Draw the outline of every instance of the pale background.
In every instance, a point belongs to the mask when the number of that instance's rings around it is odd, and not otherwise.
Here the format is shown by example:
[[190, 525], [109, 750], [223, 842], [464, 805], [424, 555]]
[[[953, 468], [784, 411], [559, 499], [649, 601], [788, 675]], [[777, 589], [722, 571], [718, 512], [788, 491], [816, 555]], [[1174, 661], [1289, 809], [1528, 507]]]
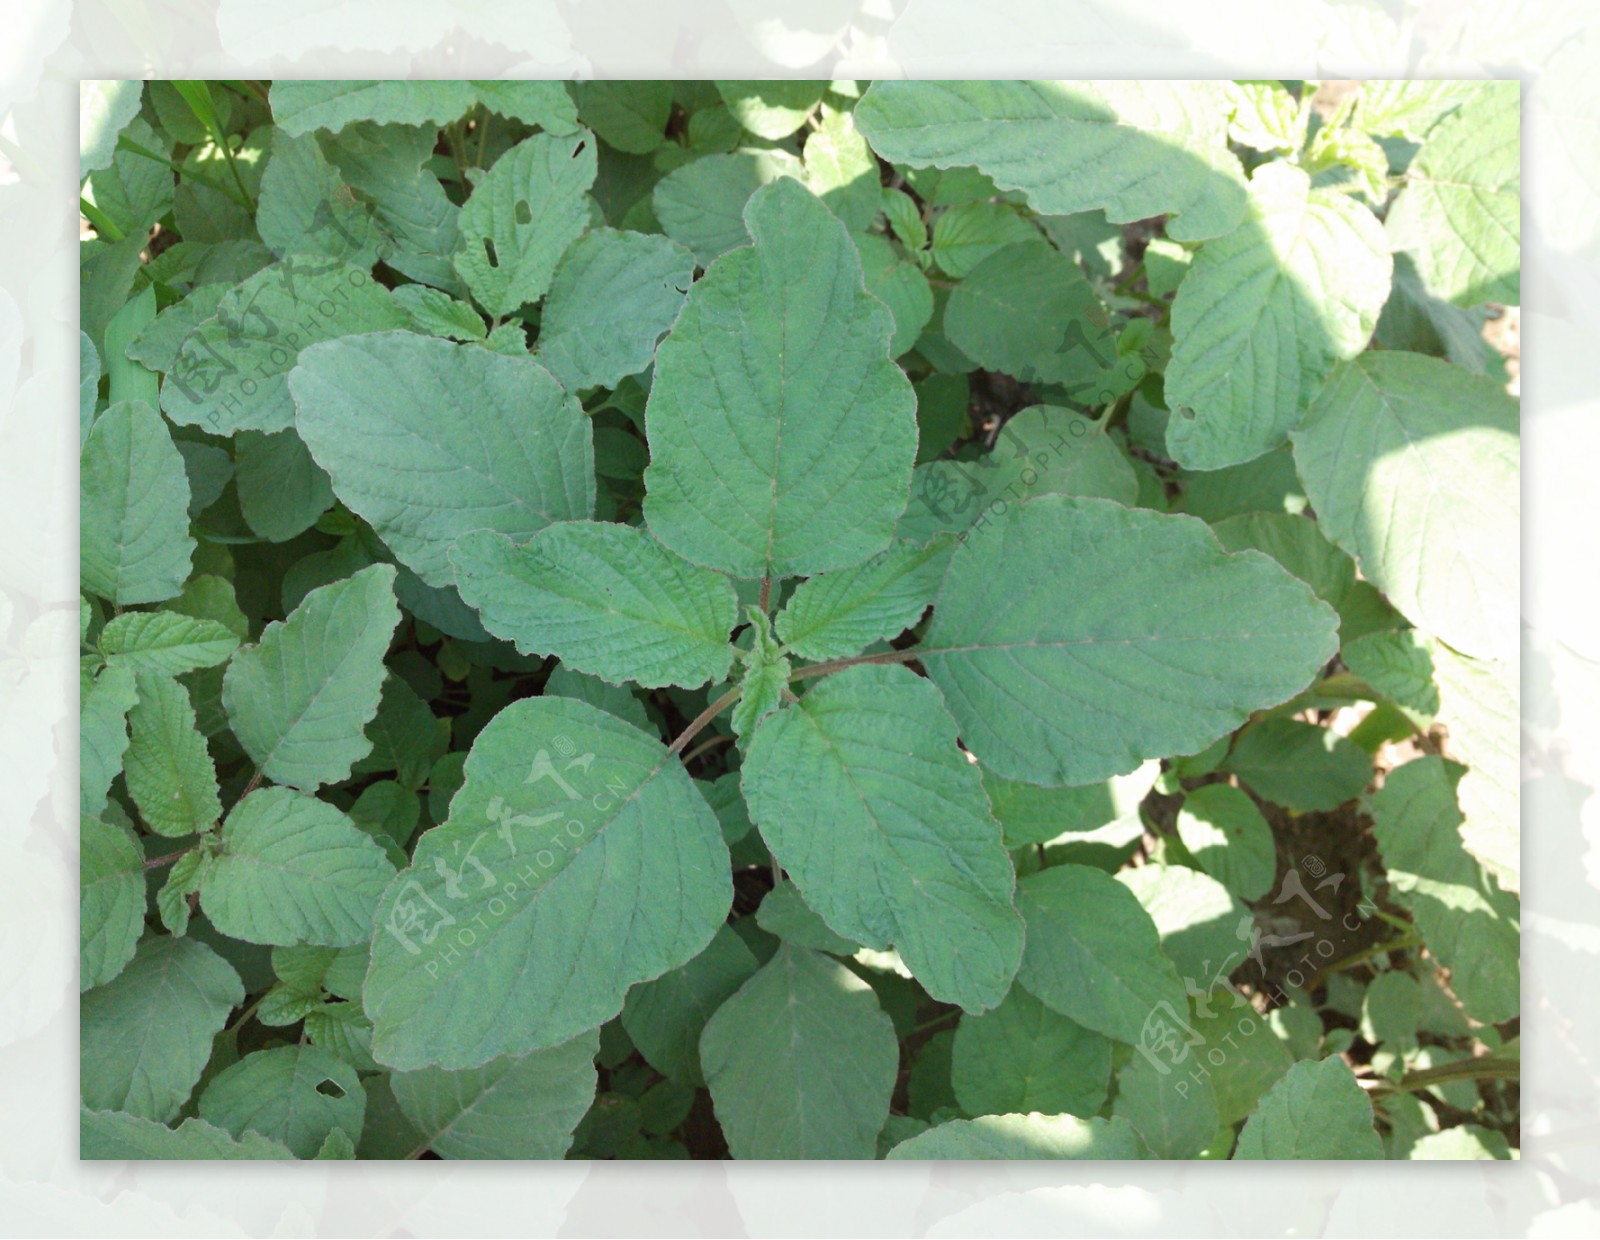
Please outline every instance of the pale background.
[[[671, 4], [660, 0], [9, 0], [0, 41], [0, 1109], [0, 1233], [17, 1235], [302, 1236], [1024, 1236], [1600, 1236], [1600, 799], [1600, 577], [1594, 499], [1600, 462], [1600, 8], [1571, 0], [1259, 0], [1253, 3], [1113, 3], [1109, 0], [728, 0]], [[1516, 77], [1524, 82], [1525, 623], [1524, 1160], [1519, 1164], [448, 1164], [79, 1164], [76, 1159], [75, 814], [76, 788], [76, 96], [79, 77], [357, 77], [1021, 77], [1025, 76]]]

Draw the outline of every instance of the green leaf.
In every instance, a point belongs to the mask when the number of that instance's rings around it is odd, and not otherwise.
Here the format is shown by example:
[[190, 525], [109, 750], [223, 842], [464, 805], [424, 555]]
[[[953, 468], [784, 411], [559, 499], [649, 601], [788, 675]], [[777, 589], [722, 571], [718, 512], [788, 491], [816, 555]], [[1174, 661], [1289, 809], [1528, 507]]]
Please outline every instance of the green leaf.
[[955, 206], [942, 213], [935, 222], [932, 239], [932, 257], [942, 271], [955, 280], [968, 275], [987, 257], [1012, 244], [1038, 239], [1039, 232], [1011, 205], [989, 201], [980, 201]]
[[723, 253], [750, 244], [744, 213], [748, 201], [759, 188], [779, 178], [802, 178], [801, 162], [783, 150], [742, 150], [706, 156], [676, 168], [656, 184], [651, 197], [653, 212], [667, 236], [692, 251], [700, 267], [707, 267]]
[[1446, 79], [1373, 79], [1362, 82], [1352, 122], [1360, 129], [1373, 135], [1398, 136], [1419, 142], [1439, 120], [1459, 106], [1463, 100], [1477, 89], [1477, 83]]
[[79, 1153], [80, 1160], [292, 1160], [295, 1156], [285, 1145], [246, 1130], [239, 1139], [198, 1117], [189, 1117], [175, 1128], [123, 1112], [95, 1110], [80, 1108]]
[[127, 715], [138, 699], [134, 672], [127, 667], [113, 666], [102, 670], [82, 698], [79, 728], [80, 765], [80, 812], [87, 817], [98, 817], [106, 807], [108, 789], [121, 768], [129, 740]]
[[249, 942], [277, 945], [309, 944], [339, 947], [362, 943], [370, 936], [375, 908], [395, 872], [380, 846], [333, 805], [286, 788], [265, 788], [252, 793], [231, 810], [223, 825], [220, 848], [205, 867], [200, 884], [201, 903], [210, 921], [224, 934]]
[[940, 460], [918, 467], [914, 475], [910, 504], [897, 532], [903, 537], [922, 544], [939, 531], [963, 533], [1005, 512], [1020, 500], [1039, 495], [1078, 495], [1108, 499], [1132, 506], [1138, 496], [1138, 478], [1131, 464], [1112, 438], [1102, 433], [1091, 419], [1061, 407], [1036, 406], [1023, 410], [1005, 423], [995, 450], [975, 461]]
[[1451, 747], [1469, 767], [1456, 789], [1464, 819], [1459, 829], [1465, 848], [1493, 874], [1502, 890], [1520, 891], [1521, 811], [1521, 731], [1519, 659], [1513, 658], [1492, 661], [1466, 658], [1445, 646], [1435, 644], [1433, 651], [1443, 711], [1449, 721]]
[[1194, 1159], [1212, 1144], [1221, 1125], [1215, 1094], [1208, 1075], [1196, 1071], [1175, 1076], [1155, 1060], [1139, 1054], [1118, 1073], [1113, 1116], [1128, 1121], [1155, 1157], [1162, 1159]]
[[934, 298], [927, 277], [914, 263], [906, 260], [886, 238], [870, 234], [861, 234], [854, 238], [861, 259], [865, 284], [868, 292], [889, 310], [894, 321], [894, 330], [890, 345], [890, 354], [898, 359], [913, 347], [933, 314]]
[[1104, 872], [1081, 865], [1062, 864], [1028, 875], [1019, 884], [1018, 905], [1027, 924], [1027, 940], [1017, 982], [1051, 1008], [1081, 1025], [1119, 1041], [1138, 1043], [1146, 1021], [1159, 1009], [1184, 1010], [1185, 990], [1171, 961], [1162, 952], [1157, 927], [1129, 889]]
[[79, 85], [80, 180], [96, 170], [107, 167], [112, 163], [120, 134], [139, 113], [143, 81], [136, 80], [82, 80]]
[[380, 771], [394, 771], [400, 783], [409, 789], [419, 788], [426, 782], [432, 766], [446, 751], [449, 734], [448, 727], [432, 713], [431, 707], [404, 681], [391, 674], [384, 682], [378, 712], [364, 730], [373, 744], [372, 752], [357, 762], [353, 774], [362, 775]]
[[79, 424], [80, 434], [80, 450], [87, 440], [95, 415], [101, 371], [100, 359], [93, 340], [81, 330], [79, 334], [80, 386]]
[[1171, 1051], [1164, 1053], [1145, 1040], [1140, 1043], [1168, 1068], [1168, 1079], [1175, 1084], [1181, 1073], [1199, 1071], [1195, 1064], [1205, 1063], [1222, 1123], [1231, 1126], [1246, 1118], [1263, 1094], [1296, 1062], [1288, 1044], [1277, 1036], [1270, 1024], [1239, 1003], [1237, 996], [1224, 997], [1213, 992], [1196, 997], [1188, 1031], [1181, 1029], [1182, 1017], [1166, 1012], [1153, 1026], [1152, 1033], [1159, 1037], [1161, 1025], [1178, 1024], [1179, 1047], [1188, 1051], [1187, 1058], [1174, 1059]]
[[[165, 162], [134, 153], [126, 146], [118, 146], [109, 166], [90, 173], [84, 197], [123, 235], [144, 236], [173, 206], [174, 174]], [[170, 146], [140, 118], [135, 117], [123, 130], [119, 138], [153, 153], [170, 153]]]
[[1372, 1107], [1345, 1061], [1332, 1056], [1320, 1061], [1297, 1063], [1267, 1092], [1242, 1129], [1234, 1155], [1236, 1160], [1290, 1159], [1382, 1159], [1382, 1144], [1374, 1129]]
[[[1282, 82], [1274, 80], [1245, 80], [1229, 83], [1228, 92], [1233, 112], [1229, 128], [1232, 139], [1257, 151], [1290, 154], [1299, 151], [1304, 144], [1311, 108], [1295, 98]], [[1306, 86], [1308, 104], [1312, 87]]]
[[357, 121], [442, 126], [463, 116], [474, 104], [476, 83], [448, 80], [283, 80], [273, 81], [269, 96], [274, 122], [288, 134], [299, 135], [322, 129], [336, 132]]
[[178, 594], [189, 571], [195, 544], [188, 531], [189, 487], [181, 458], [160, 416], [144, 402], [123, 402], [110, 407], [96, 419], [80, 456], [80, 577], [84, 588], [119, 607], [164, 600]]
[[447, 550], [463, 533], [486, 528], [523, 541], [553, 522], [591, 517], [595, 491], [591, 429], [578, 402], [535, 362], [411, 333], [394, 332], [333, 340], [305, 351], [291, 379], [300, 432], [343, 503], [371, 525], [403, 562], [432, 587], [455, 584]]
[[877, 640], [893, 638], [917, 621], [934, 599], [954, 548], [954, 538], [940, 536], [923, 548], [902, 539], [861, 565], [821, 574], [797, 586], [776, 621], [777, 635], [792, 652], [806, 659], [818, 660], [855, 655]]
[[185, 338], [162, 387], [162, 411], [178, 425], [195, 426], [217, 435], [232, 435], [243, 430], [277, 432], [293, 426], [294, 406], [286, 381], [301, 351], [316, 342], [340, 336], [403, 327], [408, 321], [405, 314], [365, 271], [330, 260], [292, 257], [255, 273], [223, 296], [214, 314]]
[[360, 1139], [366, 1104], [365, 1093], [354, 1069], [319, 1047], [297, 1044], [253, 1052], [219, 1073], [204, 1090], [199, 1101], [200, 1117], [241, 1139], [248, 1130], [285, 1145], [299, 1158], [313, 1158], [336, 1128], [353, 1142]]
[[1249, 924], [1251, 912], [1216, 879], [1185, 865], [1148, 864], [1120, 871], [1114, 877], [1134, 894], [1157, 928], [1163, 953], [1171, 960], [1192, 994], [1194, 986], [1210, 986], [1219, 969], [1240, 957], [1239, 928]]
[[737, 597], [726, 577], [681, 560], [643, 529], [609, 523], [560, 521], [519, 546], [505, 536], [485, 529], [462, 536], [449, 553], [463, 599], [479, 611], [489, 632], [512, 641], [525, 653], [557, 656], [567, 665], [614, 683], [632, 680], [647, 688], [674, 685], [690, 688], [725, 678], [733, 658], [729, 635], [737, 620]]
[[353, 1002], [323, 1002], [310, 1011], [304, 1017], [304, 1035], [311, 1045], [320, 1047], [357, 1070], [365, 1072], [377, 1071], [381, 1067], [371, 1055], [372, 1026], [358, 1004]]
[[359, 1000], [370, 955], [370, 944], [365, 940], [343, 948], [308, 945], [277, 946], [271, 949], [270, 958], [272, 972], [288, 990], [320, 999], [324, 991], [344, 999]]
[[971, 434], [972, 425], [968, 411], [971, 390], [965, 376], [934, 373], [914, 385], [918, 400], [919, 444], [917, 463], [921, 464], [941, 457], [960, 440]]
[[808, 906], [792, 882], [781, 882], [763, 897], [757, 912], [757, 921], [761, 928], [774, 936], [804, 948], [835, 955], [854, 956], [861, 945], [832, 931], [818, 914]]
[[316, 1160], [352, 1160], [356, 1159], [355, 1142], [340, 1128], [335, 1128], [329, 1132], [313, 1157]]
[[328, 475], [315, 462], [305, 444], [296, 433], [288, 430], [268, 435], [241, 431], [235, 444], [235, 481], [241, 511], [252, 531], [271, 542], [284, 542], [308, 530], [335, 501]]
[[1077, 264], [1041, 238], [1002, 248], [981, 261], [951, 292], [942, 323], [949, 342], [983, 368], [1001, 371], [1028, 382], [1063, 383], [1074, 398], [1087, 406], [1104, 407], [1143, 376], [1143, 364], [1135, 358], [1118, 357], [1107, 313]]
[[140, 401], [155, 408], [159, 398], [159, 378], [155, 373], [127, 356], [126, 350], [137, 333], [154, 320], [156, 301], [154, 287], [147, 287], [131, 299], [108, 321], [105, 331], [105, 364], [109, 402], [113, 404], [125, 401]]
[[828, 86], [827, 81], [784, 79], [752, 81], [717, 81], [715, 87], [730, 111], [744, 128], [759, 137], [772, 141], [787, 137], [803, 126], [808, 115], [821, 99]]
[[1145, 1157], [1137, 1135], [1125, 1119], [1080, 1118], [1069, 1115], [1032, 1114], [985, 1115], [974, 1119], [951, 1119], [897, 1145], [887, 1154], [890, 1160], [1043, 1160], [1047, 1159], [1130, 1160]]
[[[207, 573], [191, 578], [177, 597], [162, 604], [161, 611], [196, 620], [213, 622], [220, 625], [241, 642], [247, 638], [250, 624], [238, 605], [232, 582]], [[165, 668], [152, 668], [149, 670], [170, 670]]]
[[580, 701], [543, 697], [516, 701], [500, 712], [478, 736], [467, 759], [465, 783], [451, 803], [449, 821], [419, 838], [410, 868], [400, 874], [381, 903], [364, 1004], [374, 1023], [374, 1055], [402, 1071], [424, 1066], [475, 1067], [497, 1057], [555, 1045], [616, 1015], [629, 985], [659, 976], [698, 955], [726, 915], [731, 899], [728, 859], [717, 820], [678, 760], [658, 740]]
[[1356, 586], [1356, 570], [1351, 558], [1327, 540], [1316, 522], [1308, 517], [1281, 512], [1259, 511], [1239, 514], [1214, 523], [1213, 531], [1224, 550], [1231, 552], [1254, 549], [1265, 553], [1311, 587], [1318, 597], [1336, 609], [1345, 609]]
[[1434, 127], [1407, 170], [1405, 186], [1390, 208], [1386, 225], [1393, 248], [1410, 252], [1428, 289], [1460, 307], [1488, 302], [1520, 303], [1521, 203], [1520, 86], [1516, 81], [1475, 82], [1461, 107]]
[[583, 122], [611, 147], [632, 154], [649, 154], [663, 144], [673, 101], [672, 84], [664, 81], [595, 79], [577, 84], [578, 110]]
[[878, 165], [864, 139], [856, 129], [852, 112], [826, 109], [817, 129], [807, 137], [803, 151], [807, 185], [854, 234], [864, 232], [874, 221], [880, 209], [882, 194]]
[[80, 1048], [80, 1088], [83, 1104], [93, 1110], [117, 1110], [162, 1123], [174, 1119], [196, 1085], [212, 1053], [212, 1038], [221, 1030], [230, 1011], [244, 1000], [244, 989], [234, 968], [197, 939], [158, 936], [144, 939], [127, 967], [114, 979], [83, 994], [79, 1006]]
[[261, 180], [260, 204], [255, 221], [262, 240], [280, 258], [295, 256], [336, 261], [368, 272], [377, 258], [382, 241], [370, 208], [357, 199], [337, 168], [329, 162], [315, 138], [309, 135], [296, 137], [279, 128], [272, 132], [271, 153]]
[[393, 298], [408, 314], [411, 328], [419, 333], [467, 342], [482, 342], [486, 336], [486, 327], [478, 312], [469, 305], [439, 290], [419, 284], [402, 285], [393, 291]]
[[1362, 1036], [1374, 1044], [1406, 1041], [1414, 1038], [1423, 1016], [1423, 997], [1421, 988], [1411, 975], [1396, 970], [1381, 973], [1370, 982], [1363, 997], [1361, 1022]]
[[878, 155], [892, 162], [945, 169], [975, 166], [1003, 189], [1021, 189], [1035, 211], [1056, 216], [1104, 208], [1111, 222], [1120, 224], [1164, 214], [1178, 216], [1167, 224], [1168, 235], [1178, 240], [1197, 240], [1230, 232], [1244, 211], [1245, 191], [1241, 169], [1227, 147], [1227, 84], [1219, 81], [1143, 81], [1110, 82], [936, 81], [879, 81], [870, 87], [855, 110], [856, 123]]
[[932, 685], [903, 668], [862, 665], [832, 676], [763, 724], [750, 744], [741, 779], [754, 822], [807, 901], [839, 933], [878, 950], [892, 943], [928, 994], [976, 1012], [994, 1006], [1003, 998], [1021, 957], [1022, 925], [1012, 905], [1014, 875], [982, 789], [980, 773], [956, 747], [953, 727]]
[[1433, 680], [1433, 658], [1428, 644], [1413, 630], [1371, 633], [1341, 647], [1341, 658], [1350, 671], [1363, 680], [1372, 688], [1400, 706], [1427, 716], [1437, 715], [1440, 707], [1439, 691]]
[[1227, 783], [1205, 785], [1187, 793], [1177, 819], [1178, 837], [1203, 870], [1243, 900], [1256, 900], [1268, 893], [1277, 873], [1275, 843], [1271, 828], [1247, 793]]
[[752, 640], [748, 650], [740, 653], [746, 664], [740, 681], [741, 695], [736, 704], [730, 722], [736, 736], [745, 741], [757, 724], [781, 706], [791, 672], [791, 665], [781, 646], [773, 637], [769, 617], [758, 607], [747, 608], [751, 623]]
[[884, 187], [882, 191], [882, 208], [894, 235], [914, 254], [927, 248], [929, 241], [928, 233], [918, 205], [905, 191], [896, 188]]
[[758, 969], [758, 961], [731, 926], [720, 926], [704, 950], [682, 966], [629, 989], [621, 1015], [622, 1025], [647, 1062], [664, 1076], [691, 1085], [704, 1084], [699, 1055], [699, 1041], [707, 1021]]
[[319, 143], [349, 189], [338, 191], [341, 204], [352, 194], [372, 212], [379, 258], [396, 271], [454, 294], [466, 292], [451, 261], [459, 243], [459, 206], [449, 198], [429, 162], [439, 135], [436, 127], [387, 125], [360, 122]]
[[459, 216], [461, 244], [455, 255], [455, 267], [480, 305], [493, 316], [503, 316], [545, 295], [562, 254], [583, 232], [591, 217], [587, 192], [596, 177], [596, 150], [593, 138], [581, 130], [571, 135], [534, 134], [509, 150], [475, 186]]
[[128, 612], [109, 620], [99, 635], [98, 647], [110, 663], [138, 671], [176, 675], [226, 662], [240, 643], [235, 634], [219, 621], [195, 618], [175, 612]]
[[1283, 701], [1304, 687], [1335, 651], [1334, 613], [1273, 562], [1258, 554], [1223, 555], [1205, 525], [1188, 518], [1125, 508], [1103, 500], [1042, 496], [1011, 506], [979, 527], [953, 556], [919, 657], [955, 717], [964, 742], [996, 775], [1033, 782], [1083, 784], [1130, 771], [1147, 757], [1196, 752], [1245, 721], [1250, 712]]
[[916, 448], [915, 400], [909, 382], [888, 357], [889, 315], [864, 289], [857, 252], [842, 224], [802, 186], [780, 179], [753, 194], [745, 218], [755, 244], [719, 259], [691, 291], [675, 327], [660, 347], [646, 417], [652, 460], [646, 474], [645, 519], [662, 542], [688, 559], [742, 577], [809, 575], [859, 562], [887, 546], [900, 511]]
[[1265, 799], [1299, 812], [1330, 811], [1359, 796], [1373, 777], [1372, 758], [1356, 744], [1325, 727], [1284, 718], [1265, 719], [1241, 733], [1223, 766]]
[[1516, 402], [1495, 381], [1423, 355], [1376, 352], [1337, 367], [1293, 437], [1296, 464], [1325, 535], [1355, 557], [1364, 575], [1416, 624], [1466, 654], [1491, 658], [1515, 653], [1518, 640], [1519, 415]]
[[1500, 356], [1484, 339], [1484, 327], [1491, 314], [1489, 307], [1463, 309], [1434, 297], [1424, 288], [1411, 257], [1401, 252], [1395, 259], [1394, 287], [1374, 333], [1375, 343], [1390, 351], [1408, 351], [1442, 357], [1474, 373], [1485, 373], [1501, 364]]
[[1381, 790], [1372, 799], [1373, 829], [1395, 899], [1409, 909], [1432, 954], [1451, 974], [1451, 987], [1471, 1017], [1495, 1024], [1517, 1015], [1520, 1003], [1520, 907], [1518, 899], [1501, 891], [1463, 847], [1458, 831], [1462, 818], [1456, 803], [1454, 785], [1463, 768], [1428, 755], [1390, 771]]
[[1100, 1111], [1110, 1084], [1112, 1043], [1046, 1007], [1020, 987], [1013, 987], [999, 1007], [980, 1016], [964, 1015], [956, 1029], [951, 1072], [956, 1097], [963, 1109], [973, 1115], [1039, 1112], [1052, 1115], [1064, 1113], [1087, 1118]]
[[598, 1050], [598, 1031], [589, 1031], [557, 1046], [523, 1055], [498, 1057], [479, 1068], [455, 1071], [432, 1068], [395, 1073], [389, 1078], [401, 1110], [423, 1136], [423, 1146], [444, 1159], [560, 1159], [569, 1150], [574, 1130], [594, 1100], [597, 1078], [593, 1060]]
[[1166, 402], [1175, 411], [1167, 430], [1168, 452], [1188, 469], [1213, 470], [1250, 460], [1283, 443], [1334, 362], [1355, 356], [1367, 344], [1390, 289], [1392, 265], [1381, 226], [1368, 208], [1337, 191], [1314, 189], [1304, 171], [1277, 161], [1258, 170], [1252, 181], [1249, 212], [1236, 230], [1201, 247], [1172, 304], [1173, 354], [1166, 376]]
[[230, 662], [223, 682], [222, 701], [237, 739], [267, 779], [306, 791], [343, 779], [372, 746], [361, 730], [377, 711], [384, 674], [382, 660], [400, 616], [393, 595], [395, 569], [379, 563], [363, 569], [346, 579], [311, 591], [285, 621], [267, 624], [258, 645], [242, 648]]
[[771, 960], [718, 1009], [701, 1036], [701, 1054], [718, 1121], [735, 1158], [874, 1158], [877, 1134], [887, 1118], [900, 1055], [892, 1026], [867, 983], [831, 958], [783, 943]]
[[695, 259], [685, 248], [662, 236], [597, 228], [568, 247], [554, 275], [540, 325], [539, 360], [571, 391], [596, 386], [614, 387], [623, 377], [644, 371], [653, 360], [658, 341], [673, 325], [693, 278]]
[[648, 730], [650, 726], [643, 704], [629, 688], [612, 684], [559, 664], [551, 673], [545, 684], [544, 693], [584, 701], [643, 730]]
[[473, 80], [471, 84], [480, 101], [491, 111], [556, 134], [572, 134], [579, 126], [576, 106], [565, 83], [553, 80]]
[[80, 992], [105, 984], [117, 976], [133, 957], [144, 926], [146, 895], [143, 850], [131, 829], [85, 816], [81, 819], [79, 875], [80, 899]]
[[204, 738], [195, 728], [195, 712], [187, 690], [171, 676], [156, 672], [137, 673], [138, 701], [128, 714], [131, 738], [124, 762], [127, 790], [139, 809], [143, 825], [158, 835], [177, 838], [212, 829], [222, 814], [214, 766]]
[[986, 769], [982, 777], [994, 817], [1001, 825], [1008, 848], [1043, 844], [1074, 834], [1085, 835], [1116, 824], [1139, 822], [1140, 806], [1153, 787], [1160, 772], [1160, 763], [1147, 762], [1130, 774], [1096, 784], [1074, 787], [1048, 787], [1002, 779]]
[[323, 990], [345, 999], [359, 999], [369, 959], [369, 946], [365, 941], [351, 947], [337, 948], [318, 946], [291, 946], [274, 948], [271, 953], [272, 970], [284, 984], [300, 991], [315, 994]]
[[180, 937], [188, 933], [192, 914], [189, 898], [199, 892], [201, 879], [210, 859], [210, 852], [201, 848], [193, 848], [178, 857], [156, 895], [156, 906], [162, 925], [172, 934]]

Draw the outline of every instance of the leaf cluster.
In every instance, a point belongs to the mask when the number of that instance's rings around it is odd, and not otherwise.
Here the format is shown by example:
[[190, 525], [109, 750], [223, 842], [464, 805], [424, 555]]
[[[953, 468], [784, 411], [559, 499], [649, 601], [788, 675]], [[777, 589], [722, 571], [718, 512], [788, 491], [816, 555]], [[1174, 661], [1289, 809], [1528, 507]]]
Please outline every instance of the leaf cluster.
[[1518, 407], [1482, 324], [1518, 296], [1517, 92], [1514, 83], [1365, 83], [1335, 104], [1311, 82], [791, 82], [189, 81], [85, 85], [81, 377], [82, 1150], [86, 1158], [1509, 1158], [1516, 1136]]

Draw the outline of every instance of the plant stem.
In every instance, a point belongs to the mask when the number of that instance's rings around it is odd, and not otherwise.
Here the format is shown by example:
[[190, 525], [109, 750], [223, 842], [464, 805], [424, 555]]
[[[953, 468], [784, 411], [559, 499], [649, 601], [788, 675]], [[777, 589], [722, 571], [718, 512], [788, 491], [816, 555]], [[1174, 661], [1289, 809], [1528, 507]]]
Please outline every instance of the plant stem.
[[946, 1011], [914, 1027], [908, 1037], [913, 1037], [928, 1030], [948, 1021], [951, 1017], [960, 1015], [960, 1008]]
[[479, 127], [479, 138], [476, 159], [476, 166], [480, 169], [484, 167], [484, 160], [486, 151], [491, 113], [484, 107], [480, 112], [478, 123]]
[[182, 849], [174, 852], [152, 858], [145, 861], [143, 868], [147, 870], [156, 868], [173, 862], [185, 855], [190, 849]]
[[80, 195], [80, 212], [89, 222], [100, 237], [111, 242], [124, 240], [124, 233], [98, 207]]
[[715, 718], [718, 714], [738, 700], [742, 692], [741, 688], [736, 686], [706, 707], [668, 747], [668, 752], [674, 754], [682, 753], [687, 744]]
[[241, 206], [255, 210], [248, 198], [241, 198], [239, 192], [225, 183], [192, 169], [187, 169], [179, 162], [151, 151], [123, 135], [118, 140], [118, 148], [165, 165], [189, 181], [212, 189], [223, 194]]
[[224, 1031], [230, 1033], [236, 1033], [239, 1028], [255, 1014], [265, 996], [264, 994], [242, 1012], [236, 1021]]
[[1407, 932], [1392, 940], [1372, 945], [1330, 964], [1313, 975], [1304, 988], [1308, 995], [1330, 975], [1363, 963], [1378, 955], [1407, 949], [1421, 945], [1422, 940]]
[[896, 650], [823, 662], [796, 669], [789, 677], [791, 681], [834, 673], [857, 665], [905, 663], [919, 658], [924, 652], [919, 647], [907, 650]]
[[1378, 1093], [1411, 1092], [1457, 1081], [1495, 1079], [1520, 1080], [1520, 1061], [1490, 1057], [1481, 1057], [1469, 1060], [1441, 1065], [1408, 1073], [1398, 1082], [1379, 1080], [1373, 1083], [1372, 1091]]
[[262, 780], [262, 771], [258, 768], [254, 773], [242, 792], [239, 799], [241, 801], [250, 795], [260, 784]]
[[1112, 290], [1114, 294], [1123, 294], [1144, 275], [1144, 263], [1141, 261], [1114, 283]]
[[771, 576], [764, 576], [761, 580], [758, 604], [760, 609], [764, 613], [770, 613], [771, 581]]
[[710, 738], [696, 747], [684, 756], [683, 761], [688, 764], [704, 754], [724, 744], [732, 742], [733, 736], [719, 734]]

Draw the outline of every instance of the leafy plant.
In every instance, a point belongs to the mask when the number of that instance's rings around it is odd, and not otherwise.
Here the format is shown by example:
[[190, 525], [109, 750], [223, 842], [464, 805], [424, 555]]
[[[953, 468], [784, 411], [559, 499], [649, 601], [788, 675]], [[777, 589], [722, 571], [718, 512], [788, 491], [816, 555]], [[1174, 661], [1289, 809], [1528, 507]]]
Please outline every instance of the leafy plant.
[[1517, 1142], [1517, 404], [1483, 324], [1518, 299], [1516, 85], [1368, 82], [1342, 95], [1312, 82], [197, 82], [91, 83], [84, 93], [82, 327], [82, 1147], [85, 1157], [192, 1158], [1508, 1158]]

